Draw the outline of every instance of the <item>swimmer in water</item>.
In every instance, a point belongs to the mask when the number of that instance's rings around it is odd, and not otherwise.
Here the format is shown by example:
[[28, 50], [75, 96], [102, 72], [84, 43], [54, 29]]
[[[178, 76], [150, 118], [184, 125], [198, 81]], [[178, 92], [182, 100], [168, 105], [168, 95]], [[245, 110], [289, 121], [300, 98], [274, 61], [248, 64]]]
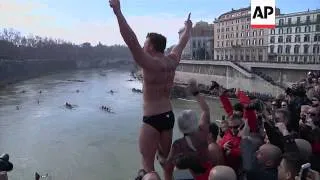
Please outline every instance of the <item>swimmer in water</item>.
[[143, 112], [143, 120], [142, 127], [140, 131], [139, 142], [139, 148], [142, 155], [141, 164], [142, 168], [147, 173], [155, 171], [154, 164], [155, 156], [157, 152], [164, 158], [167, 158], [171, 148], [173, 128], [175, 120], [170, 99], [170, 92], [172, 88], [176, 69], [181, 59], [182, 52], [189, 40], [192, 28], [192, 22], [190, 19], [190, 14], [185, 22], [185, 26], [182, 34], [177, 44], [167, 56], [164, 53], [166, 46], [166, 37], [157, 33], [148, 33], [143, 47], [140, 45], [136, 35], [127, 22], [127, 21], [122, 13], [119, 0], [109, 0], [109, 3], [118, 21], [120, 32], [126, 44], [130, 50], [134, 60], [143, 70], [143, 85], [144, 89], [143, 94], [144, 107]]
[[20, 109], [19, 106], [16, 106], [16, 110], [19, 110]]

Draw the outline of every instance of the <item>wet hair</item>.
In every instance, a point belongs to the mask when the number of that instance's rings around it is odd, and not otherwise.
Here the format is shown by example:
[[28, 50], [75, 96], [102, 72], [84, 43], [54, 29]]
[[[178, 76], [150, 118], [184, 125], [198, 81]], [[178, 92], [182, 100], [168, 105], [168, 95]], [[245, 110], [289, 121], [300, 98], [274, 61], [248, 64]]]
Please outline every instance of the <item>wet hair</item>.
[[166, 47], [166, 43], [167, 39], [163, 35], [156, 33], [155, 33], [152, 32], [147, 34], [146, 38], [149, 38], [150, 42], [152, 45], [155, 51], [162, 53], [164, 53]]
[[234, 111], [238, 111], [243, 112], [244, 106], [240, 103], [236, 103], [233, 107]]
[[219, 135], [219, 128], [217, 124], [215, 123], [211, 123], [209, 127], [209, 130], [212, 135], [211, 137], [215, 140], [217, 140], [217, 136]]
[[299, 153], [295, 153], [291, 152], [292, 153], [285, 153], [282, 155], [282, 159], [284, 162], [285, 169], [291, 173], [292, 177], [293, 177], [297, 176], [299, 172], [301, 167], [305, 162], [300, 156]]

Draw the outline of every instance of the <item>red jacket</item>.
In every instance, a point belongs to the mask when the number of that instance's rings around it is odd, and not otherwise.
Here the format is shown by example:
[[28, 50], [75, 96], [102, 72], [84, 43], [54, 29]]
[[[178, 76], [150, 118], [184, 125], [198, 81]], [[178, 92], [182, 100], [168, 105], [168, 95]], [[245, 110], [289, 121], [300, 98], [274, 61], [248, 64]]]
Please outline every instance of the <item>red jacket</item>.
[[218, 142], [219, 146], [223, 149], [224, 144], [228, 142], [229, 141], [231, 141], [232, 147], [229, 155], [226, 155], [226, 153], [224, 153], [225, 155], [226, 165], [230, 166], [231, 167], [237, 172], [237, 171], [240, 167], [241, 163], [241, 154], [240, 147], [241, 137], [235, 136], [233, 136], [231, 131], [229, 130], [227, 130], [224, 135], [222, 139]]
[[[251, 132], [257, 132], [257, 119], [256, 114], [254, 110], [245, 110], [243, 116], [248, 120], [248, 124]], [[228, 116], [231, 116], [233, 113], [233, 107], [228, 97], [224, 94], [223, 93], [220, 97], [220, 100], [222, 104], [224, 109]], [[240, 103], [243, 105], [247, 105], [250, 103], [250, 99], [243, 91], [239, 91], [237, 95], [238, 98]]]

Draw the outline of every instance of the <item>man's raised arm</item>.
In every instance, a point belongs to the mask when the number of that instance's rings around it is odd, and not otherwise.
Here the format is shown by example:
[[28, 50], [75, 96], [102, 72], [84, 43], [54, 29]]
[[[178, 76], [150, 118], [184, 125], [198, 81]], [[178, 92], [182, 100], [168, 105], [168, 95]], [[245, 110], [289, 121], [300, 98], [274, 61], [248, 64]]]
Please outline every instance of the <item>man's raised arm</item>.
[[131, 52], [136, 63], [143, 68], [154, 70], [159, 70], [162, 68], [164, 68], [164, 64], [162, 62], [158, 61], [152, 61], [151, 59], [152, 57], [145, 53], [140, 45], [135, 33], [133, 31], [127, 22], [121, 11], [120, 5], [120, 1], [118, 0], [109, 0], [110, 5], [114, 12], [117, 18], [121, 35]]
[[178, 64], [180, 61], [182, 52], [184, 49], [187, 43], [188, 43], [192, 28], [192, 21], [190, 19], [191, 13], [189, 13], [187, 21], [185, 23], [184, 31], [181, 36], [177, 45], [171, 51], [169, 56], [170, 56], [176, 60], [177, 60]]
[[189, 85], [190, 91], [192, 94], [196, 99], [200, 107], [202, 112], [201, 115], [199, 123], [199, 127], [204, 131], [208, 132], [209, 131], [210, 121], [210, 110], [208, 105], [203, 96], [200, 94], [196, 80], [192, 79], [190, 80], [189, 81]]

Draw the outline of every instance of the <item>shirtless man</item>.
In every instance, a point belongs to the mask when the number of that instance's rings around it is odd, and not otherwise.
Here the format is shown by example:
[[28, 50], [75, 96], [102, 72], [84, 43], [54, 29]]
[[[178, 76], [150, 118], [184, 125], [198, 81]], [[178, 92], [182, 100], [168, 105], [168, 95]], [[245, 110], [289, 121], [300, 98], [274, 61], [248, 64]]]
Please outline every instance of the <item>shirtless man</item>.
[[163, 157], [167, 157], [171, 147], [172, 139], [172, 131], [175, 121], [169, 96], [173, 83], [176, 68], [180, 61], [182, 52], [188, 42], [192, 27], [192, 23], [190, 19], [190, 13], [185, 25], [185, 30], [178, 43], [172, 50], [169, 55], [165, 56], [164, 52], [166, 45], [166, 38], [160, 34], [154, 33], [148, 33], [146, 40], [143, 47], [141, 47], [135, 34], [126, 21], [126, 20], [121, 11], [119, 0], [108, 0], [117, 18], [121, 34], [124, 40], [131, 52], [135, 61], [143, 70], [143, 96], [144, 104], [143, 113], [144, 111], [143, 123], [140, 131], [139, 142], [139, 148], [142, 155], [142, 161], [143, 171], [150, 172], [154, 171], [154, 161], [157, 150]]

